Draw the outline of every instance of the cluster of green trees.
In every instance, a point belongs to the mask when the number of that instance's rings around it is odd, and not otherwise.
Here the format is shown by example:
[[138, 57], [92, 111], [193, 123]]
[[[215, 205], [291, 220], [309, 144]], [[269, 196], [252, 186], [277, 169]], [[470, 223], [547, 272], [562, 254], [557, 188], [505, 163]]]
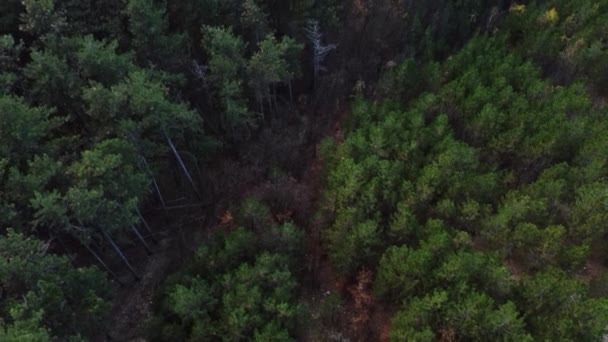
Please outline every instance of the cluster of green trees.
[[[585, 64], [559, 86], [542, 76], [552, 72], [550, 65], [538, 59], [545, 52], [562, 63], [574, 43], [579, 39], [603, 39], [596, 35], [604, 29], [601, 5], [560, 1], [540, 6], [513, 5], [495, 34], [479, 34], [442, 63], [410, 58], [385, 74], [378, 87], [385, 99], [377, 104], [358, 97], [347, 125], [346, 140], [339, 145], [327, 140], [323, 147], [326, 164], [324, 210], [333, 220], [324, 235], [333, 264], [345, 277], [354, 276], [361, 267], [376, 269], [375, 293], [382, 302], [403, 304], [390, 325], [392, 340], [429, 340], [451, 336], [473, 340], [503, 339], [508, 340], [596, 340], [606, 333], [608, 298], [590, 296], [588, 285], [575, 277], [589, 258], [593, 242], [606, 241], [608, 204], [606, 125], [606, 109], [593, 103], [585, 85], [597, 86], [603, 76], [587, 70], [600, 66]], [[561, 30], [570, 30], [560, 43], [545, 49], [548, 40], [556, 42]], [[589, 41], [600, 56], [604, 49]], [[587, 58], [582, 50], [573, 60]], [[557, 13], [568, 13], [564, 22]]]
[[111, 288], [105, 276], [94, 268], [74, 268], [67, 257], [48, 254], [49, 244], [11, 230], [0, 238], [0, 298], [1, 302], [0, 341], [48, 341], [54, 338], [77, 341], [97, 333], [107, 326], [106, 313], [109, 307], [108, 299]]
[[[303, 44], [288, 36], [302, 29], [277, 20], [285, 13], [299, 23], [336, 5], [333, 1], [289, 1], [281, 12], [269, 12], [275, 2], [250, 0], [173, 2], [145, 0], [118, 1], [30, 0], [10, 0], [0, 3], [0, 247], [0, 335], [9, 340], [87, 339], [103, 331], [112, 286], [96, 268], [75, 268], [72, 254], [85, 254], [120, 284], [113, 258], [118, 258], [137, 280], [140, 275], [125, 252], [125, 247], [137, 243], [149, 253], [154, 253], [154, 236], [142, 213], [144, 205], [156, 200], [165, 208], [164, 190], [174, 177], [165, 176], [171, 173], [177, 175], [179, 186], [200, 199], [207, 195], [197, 187], [201, 176], [201, 161], [223, 146], [232, 146], [253, 136], [254, 129], [280, 117], [293, 95], [293, 81], [302, 75], [300, 66]], [[268, 254], [255, 267], [283, 270], [283, 258]]]
[[303, 232], [292, 223], [273, 223], [268, 206], [250, 197], [242, 203], [235, 224], [238, 228], [223, 227], [228, 229], [214, 232], [210, 240], [199, 248], [194, 257], [186, 263], [182, 271], [170, 276], [159, 291], [155, 310], [156, 314], [150, 323], [150, 339], [159, 341], [180, 340], [221, 340], [290, 341], [296, 332], [296, 321], [303, 313], [301, 304], [297, 301], [299, 287], [297, 277], [302, 271], [303, 243]]

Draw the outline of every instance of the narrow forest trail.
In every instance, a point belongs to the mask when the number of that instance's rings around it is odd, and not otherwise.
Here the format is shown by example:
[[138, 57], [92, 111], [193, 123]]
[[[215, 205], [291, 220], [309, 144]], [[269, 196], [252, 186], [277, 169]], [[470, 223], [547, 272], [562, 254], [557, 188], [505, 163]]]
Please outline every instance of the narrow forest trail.
[[[133, 261], [133, 265], [141, 278], [139, 281], [134, 281], [133, 277], [125, 270], [117, 275], [126, 285], [117, 288], [112, 306], [110, 321], [106, 335], [97, 339], [99, 341], [146, 341], [146, 324], [152, 316], [152, 309], [154, 294], [167, 276], [171, 273], [176, 271], [183, 259], [188, 257], [200, 242], [198, 238], [192, 238], [196, 233], [197, 229], [204, 230], [211, 218], [206, 215], [202, 215], [203, 210], [199, 210], [194, 214], [187, 212], [180, 214], [174, 214], [167, 218], [164, 214], [155, 214], [148, 220], [158, 241], [153, 247], [153, 254], [149, 257], [138, 245], [126, 250], [127, 257]], [[203, 220], [204, 224], [197, 224], [197, 217]], [[188, 231], [180, 230], [180, 227], [190, 227]], [[191, 238], [184, 238], [186, 233]]]
[[[333, 294], [339, 294], [343, 299], [342, 305], [339, 306], [337, 315], [340, 319], [335, 326], [322, 328], [316, 332], [307, 332], [305, 340], [310, 342], [322, 340], [338, 341], [388, 341], [390, 328], [390, 320], [393, 314], [391, 309], [385, 307], [374, 299], [371, 288], [373, 280], [373, 272], [364, 269], [360, 271], [357, 279], [345, 279], [337, 274], [324, 247], [322, 232], [328, 223], [326, 218], [320, 215], [321, 211], [323, 191], [322, 180], [324, 164], [319, 149], [321, 144], [317, 144], [314, 158], [310, 163], [302, 182], [312, 193], [314, 211], [318, 213], [308, 223], [306, 230], [306, 260], [309, 271], [309, 285], [304, 287], [303, 299], [311, 308], [322, 306], [323, 301]], [[350, 108], [337, 108], [331, 130], [325, 134], [339, 144], [344, 143], [344, 125], [350, 112]]]
[[142, 340], [146, 321], [150, 318], [151, 308], [154, 291], [160, 284], [163, 280], [168, 271], [172, 261], [175, 259], [175, 251], [169, 247], [172, 239], [166, 238], [159, 242], [161, 249], [147, 259], [145, 263], [138, 265], [141, 270], [141, 280], [119, 292], [115, 302], [115, 306], [113, 310], [111, 329], [107, 336], [112, 340], [121, 341], [133, 341]]
[[[306, 252], [305, 257], [308, 280], [303, 288], [302, 301], [312, 308], [319, 307], [326, 298], [334, 293], [342, 293], [344, 289], [344, 283], [335, 272], [328, 256], [323, 246], [322, 232], [327, 220], [321, 215], [317, 214], [309, 220], [305, 230], [305, 238]], [[313, 212], [320, 212], [321, 208], [323, 192], [322, 180], [323, 172], [323, 162], [320, 152], [320, 141], [315, 146], [314, 156], [303, 177], [302, 182], [312, 192]], [[312, 342], [330, 336], [338, 339], [346, 337], [348, 332], [348, 324], [340, 324], [329, 331], [305, 331], [303, 340]], [[348, 110], [337, 108], [330, 130], [324, 134], [339, 143], [343, 142], [343, 124], [348, 114]], [[347, 313], [344, 307], [340, 307], [341, 314], [345, 317]], [[347, 318], [340, 323], [347, 323]]]

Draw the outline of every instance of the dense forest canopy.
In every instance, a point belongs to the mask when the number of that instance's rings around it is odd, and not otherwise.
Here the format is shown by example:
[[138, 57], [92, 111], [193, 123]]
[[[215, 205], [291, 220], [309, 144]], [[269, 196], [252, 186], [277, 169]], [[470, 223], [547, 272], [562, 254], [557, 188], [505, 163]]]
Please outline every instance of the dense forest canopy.
[[100, 341], [145, 339], [153, 341], [433, 341], [538, 340], [599, 341], [608, 337], [608, 47], [608, 2], [585, 0], [508, 1], [314, 0], [5, 0], [0, 3], [0, 341]]

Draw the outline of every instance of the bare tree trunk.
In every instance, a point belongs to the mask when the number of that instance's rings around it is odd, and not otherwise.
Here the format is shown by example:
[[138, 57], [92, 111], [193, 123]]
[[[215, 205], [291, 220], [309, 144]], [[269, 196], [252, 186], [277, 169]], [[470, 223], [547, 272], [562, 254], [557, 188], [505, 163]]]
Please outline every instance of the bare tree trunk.
[[[150, 227], [147, 222], [144, 218], [139, 209], [136, 206], [136, 211], [142, 223], [150, 234], [151, 238], [153, 241], [153, 242], [157, 243], [158, 241], [154, 238], [153, 233]], [[166, 210], [166, 206], [164, 209]]]
[[153, 185], [156, 193], [166, 214], [168, 215], [168, 211], [167, 211], [165, 202], [157, 182], [151, 169], [146, 159], [143, 155], [140, 155], [140, 157], [146, 167], [148, 173], [152, 180]]
[[199, 178], [198, 178], [199, 180], [203, 179], [201, 169], [200, 171], [198, 160], [195, 155], [187, 151], [182, 151], [182, 155], [190, 157], [195, 167]]
[[167, 131], [162, 130], [168, 143], [172, 151], [182, 170], [188, 179], [191, 184], [193, 188], [193, 190], [199, 199], [200, 201], [201, 197], [200, 194], [197, 189], [193, 180], [180, 155], [176, 149], [171, 139], [166, 132]]
[[145, 240], [138, 230], [135, 226], [136, 225], [131, 224], [130, 226], [132, 230], [140, 241], [144, 247], [144, 248], [149, 256], [153, 254], [151, 250], [145, 241]]
[[156, 181], [153, 176], [152, 180], [155, 191], [164, 210], [166, 215], [168, 215], [168, 211], [167, 211], [165, 202], [163, 197], [160, 191], [160, 189]]
[[336, 48], [336, 45], [332, 44], [326, 46], [322, 45], [322, 34], [320, 30], [319, 24], [317, 20], [310, 20], [307, 25], [306, 29], [308, 38], [309, 38], [312, 44], [313, 52], [313, 69], [314, 73], [313, 82], [314, 82], [313, 86], [316, 92], [318, 84], [317, 84], [319, 72], [324, 69], [321, 65], [328, 53]]
[[100, 229], [104, 237], [111, 245], [115, 251], [119, 256], [122, 260], [129, 270], [133, 275], [137, 281], [141, 280], [140, 276], [137, 274], [129, 262], [126, 257], [120, 249], [115, 243], [109, 235], [104, 229]]
[[107, 265], [95, 251], [86, 243], [82, 241], [81, 242], [84, 246], [95, 258], [110, 275], [122, 286], [124, 286], [124, 284], [119, 278]]

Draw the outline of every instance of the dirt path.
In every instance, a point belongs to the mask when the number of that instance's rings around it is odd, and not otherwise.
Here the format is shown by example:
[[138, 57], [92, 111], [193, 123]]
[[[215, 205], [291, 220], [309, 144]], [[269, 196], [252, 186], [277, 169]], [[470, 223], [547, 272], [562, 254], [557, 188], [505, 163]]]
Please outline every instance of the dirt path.
[[119, 291], [112, 313], [112, 318], [111, 329], [108, 333], [108, 339], [115, 341], [134, 341], [143, 340], [145, 324], [151, 315], [151, 310], [152, 298], [155, 290], [160, 284], [167, 273], [172, 262], [176, 258], [176, 254], [170, 246], [172, 245], [171, 239], [167, 238], [160, 241], [156, 249], [156, 253], [137, 265], [137, 269], [141, 270], [141, 280], [126, 286]]
[[[108, 330], [105, 336], [95, 339], [95, 341], [145, 341], [147, 321], [151, 318], [154, 293], [162, 283], [168, 274], [174, 272], [181, 263], [181, 259], [188, 256], [196, 247], [200, 243], [200, 239], [193, 238], [196, 234], [196, 230], [211, 225], [212, 218], [203, 215], [205, 208], [199, 208], [192, 212], [174, 213], [171, 217], [167, 217], [163, 214], [151, 214], [147, 221], [152, 227], [157, 243], [152, 245], [153, 254], [149, 256], [138, 245], [125, 250], [126, 257], [130, 260], [141, 279], [136, 282], [132, 275], [125, 270], [118, 260], [113, 260], [113, 268], [122, 271], [117, 275], [125, 285], [117, 288], [113, 302]], [[188, 227], [187, 231], [181, 227]], [[190, 238], [185, 238], [186, 234]]]
[[[371, 288], [373, 280], [373, 272], [366, 270], [362, 270], [356, 280], [341, 278], [334, 270], [329, 257], [323, 246], [322, 231], [331, 223], [322, 215], [316, 215], [306, 226], [307, 266], [309, 270], [309, 280], [304, 289], [303, 298], [312, 309], [313, 313], [322, 309], [323, 303], [331, 294], [339, 294], [343, 300], [336, 310], [339, 320], [327, 327], [327, 322], [318, 322], [317, 331], [307, 332], [305, 341], [388, 341], [392, 312], [373, 299]], [[319, 153], [319, 145], [317, 145], [315, 156], [311, 162], [301, 182], [312, 192], [314, 212], [321, 212], [323, 190], [321, 182], [323, 171], [323, 161]], [[339, 144], [344, 141], [344, 131], [343, 126], [350, 112], [350, 108], [341, 108], [338, 103], [330, 130], [324, 135], [331, 137]]]

